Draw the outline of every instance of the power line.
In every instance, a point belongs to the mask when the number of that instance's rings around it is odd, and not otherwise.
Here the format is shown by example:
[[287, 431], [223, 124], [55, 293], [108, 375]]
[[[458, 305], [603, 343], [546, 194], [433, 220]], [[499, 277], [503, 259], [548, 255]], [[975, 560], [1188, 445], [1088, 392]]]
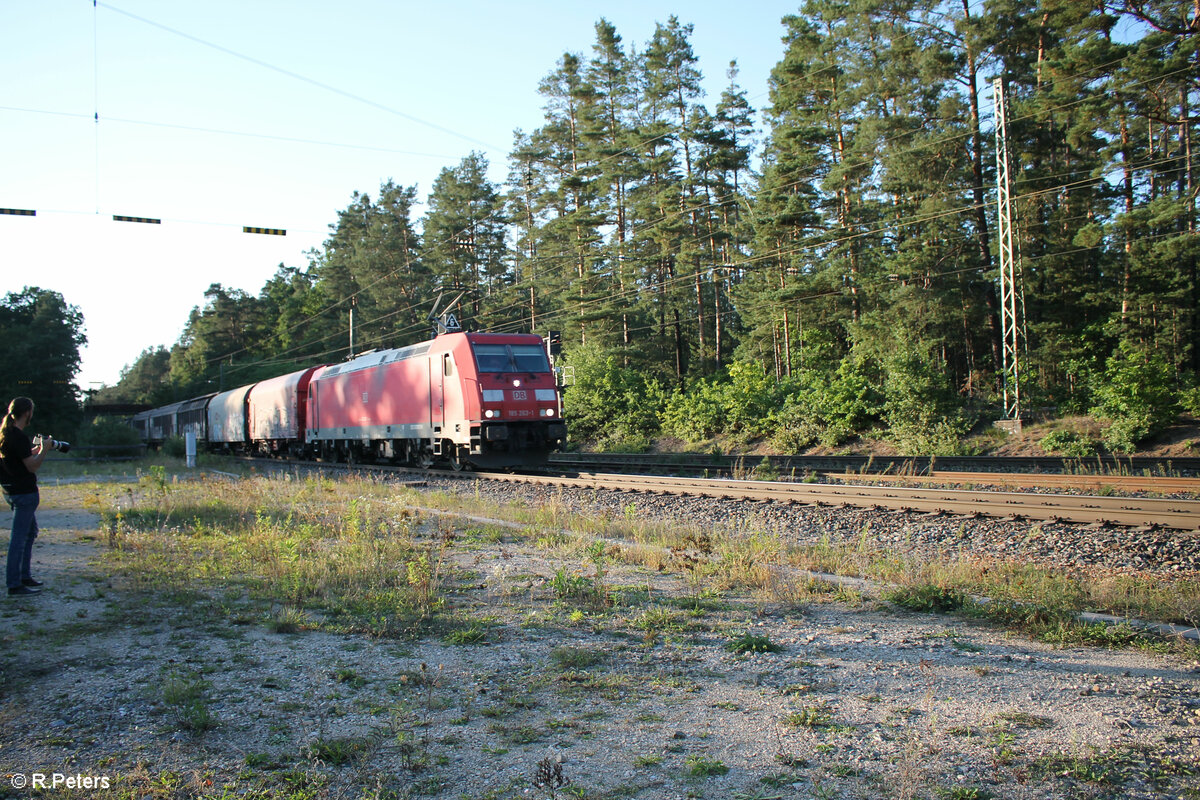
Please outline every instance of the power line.
[[[214, 48], [264, 67], [269, 68], [291, 77], [303, 80], [328, 90], [341, 92], [333, 87], [330, 87], [308, 79], [303, 76], [297, 75], [257, 60], [234, 52], [191, 36], [144, 19], [112, 7], [106, 6], [109, 9], [154, 26], [162, 28], [172, 33], [177, 34]], [[677, 219], [684, 214], [693, 213], [699, 210], [709, 207], [714, 204], [709, 203], [692, 207], [688, 209], [682, 209], [677, 213], [654, 220], [645, 223], [644, 227], [636, 227], [631, 230], [635, 234], [640, 234], [652, 229], [667, 222], [671, 219]], [[644, 148], [646, 145], [655, 141], [678, 135], [679, 131], [673, 130], [639, 143], [636, 147], [640, 147]], [[355, 295], [396, 274], [398, 268], [377, 279], [365, 287], [361, 287]], [[619, 154], [614, 154], [606, 157], [606, 158], [588, 165], [588, 169], [593, 169], [598, 165], [603, 163], [608, 158], [612, 158]], [[964, 137], [974, 135], [972, 131], [967, 133], [945, 138], [945, 141], [952, 141], [960, 136]], [[959, 211], [968, 211], [977, 209], [978, 205], [972, 205], [963, 208]], [[621, 152], [624, 154], [633, 154], [638, 151], [632, 147]], [[857, 233], [850, 237], [843, 237], [842, 241], [862, 235], [871, 235], [868, 233]], [[326, 308], [324, 311], [330, 310], [346, 300], [343, 299]], [[692, 280], [691, 274], [684, 276], [680, 276], [679, 280]], [[964, 187], [954, 193], [959, 193], [969, 190], [969, 187]], [[1064, 104], [1060, 108], [1066, 108], [1076, 103], [1070, 103]], [[827, 246], [830, 242], [823, 242], [815, 246]], [[364, 99], [351, 95], [346, 95], [361, 101]], [[911, 131], [897, 136], [906, 136], [911, 135]], [[695, 244], [703, 240], [697, 239], [691, 241]], [[1055, 190], [1060, 190], [1066, 186], [1059, 187], [1055, 187]], [[803, 181], [798, 181], [791, 185], [798, 185]], [[813, 176], [809, 176], [807, 180], [813, 180]], [[1039, 176], [1039, 179], [1044, 179], [1044, 176]], [[1162, 76], [1156, 76], [1157, 80]], [[885, 142], [891, 139], [884, 139]], [[309, 319], [315, 319], [315, 316]], [[864, 161], [863, 164], [869, 163]], [[835, 239], [834, 242], [840, 241]], [[364, 101], [370, 103], [370, 101]]]
[[334, 86], [217, 44], [201, 38], [129, 12], [107, 3], [98, 3], [101, 7], [142, 23], [263, 68], [384, 112], [480, 146], [495, 152], [503, 152], [502, 148], [468, 135]]
[[[327, 140], [208, 127], [129, 118], [105, 116], [102, 120], [106, 123], [116, 123], [208, 134], [248, 138], [374, 152], [441, 159], [456, 158], [452, 155], [410, 150], [358, 143], [350, 143]], [[0, 111], [58, 116], [81, 119], [94, 119], [91, 114], [9, 106], [0, 106]]]

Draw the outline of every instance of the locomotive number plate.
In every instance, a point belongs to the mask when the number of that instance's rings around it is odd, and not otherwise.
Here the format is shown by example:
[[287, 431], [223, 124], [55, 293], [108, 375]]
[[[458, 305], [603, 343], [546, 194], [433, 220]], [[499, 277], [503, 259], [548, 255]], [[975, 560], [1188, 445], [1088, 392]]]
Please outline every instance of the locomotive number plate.
[[526, 390], [514, 390], [512, 394], [512, 398], [514, 401], [521, 400], [527, 400], [528, 398]]

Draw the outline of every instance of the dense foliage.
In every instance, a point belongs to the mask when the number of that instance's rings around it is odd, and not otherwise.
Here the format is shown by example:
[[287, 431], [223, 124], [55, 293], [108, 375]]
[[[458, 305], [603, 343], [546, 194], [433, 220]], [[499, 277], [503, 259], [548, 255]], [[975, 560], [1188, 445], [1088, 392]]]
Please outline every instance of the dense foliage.
[[720, 433], [773, 438], [782, 447], [837, 443], [875, 427], [909, 451], [944, 452], [977, 420], [995, 412], [1000, 368], [991, 79], [1005, 80], [1027, 339], [1024, 354], [1026, 403], [1095, 412], [1113, 423], [1108, 446], [1126, 450], [1171, 419], [1179, 397], [1192, 398], [1200, 359], [1197, 282], [1195, 110], [1200, 94], [1200, 16], [1191, 0], [810, 0], [782, 22], [784, 54], [771, 75], [767, 107], [753, 109], [731, 63], [726, 91], [706, 106], [689, 26], [672, 16], [640, 47], [627, 46], [610, 22], [599, 21], [591, 53], [565, 53], [537, 88], [544, 99], [544, 125], [515, 135], [505, 185], [494, 185], [478, 152], [440, 173], [420, 220], [413, 219], [416, 190], [385, 181], [374, 198], [357, 192], [305, 269], [282, 267], [257, 297], [213, 285], [163, 367], [161, 351], [146, 351], [113, 391], [183, 397], [347, 355], [353, 305], [355, 348], [404, 345], [429, 335], [424, 315], [438, 292], [467, 292], [458, 312], [468, 328], [562, 332], [574, 380], [567, 397], [578, 435], [633, 446], [660, 430], [694, 440]]
[[69, 305], [59, 293], [27, 286], [22, 291], [9, 293], [0, 303], [0, 389], [3, 393], [0, 414], [4, 413], [12, 397], [27, 396], [34, 400], [36, 408], [32, 434], [40, 433], [65, 439], [72, 435], [81, 418], [78, 393], [73, 381], [80, 364], [80, 349], [86, 342], [82, 315], [77, 307]]

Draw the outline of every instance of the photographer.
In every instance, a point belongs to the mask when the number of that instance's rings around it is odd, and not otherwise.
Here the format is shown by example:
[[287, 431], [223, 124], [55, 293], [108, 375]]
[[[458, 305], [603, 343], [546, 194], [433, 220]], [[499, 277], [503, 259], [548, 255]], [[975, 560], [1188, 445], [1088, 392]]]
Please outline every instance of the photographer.
[[38, 533], [36, 514], [39, 498], [36, 474], [40, 468], [48, 450], [54, 448], [53, 440], [46, 441], [40, 436], [34, 440], [24, 431], [33, 418], [34, 404], [29, 398], [19, 397], [12, 400], [0, 426], [0, 484], [6, 501], [14, 512], [7, 564], [7, 586], [9, 596], [37, 594], [42, 583], [31, 577], [30, 566], [33, 543]]

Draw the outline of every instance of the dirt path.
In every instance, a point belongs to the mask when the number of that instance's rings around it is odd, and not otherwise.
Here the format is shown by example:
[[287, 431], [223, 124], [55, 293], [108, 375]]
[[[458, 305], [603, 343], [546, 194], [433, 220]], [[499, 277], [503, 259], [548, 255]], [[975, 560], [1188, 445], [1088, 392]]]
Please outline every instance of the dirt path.
[[[442, 588], [458, 625], [411, 641], [307, 630], [294, 631], [247, 612], [239, 597], [127, 593], [106, 577], [96, 517], [81, 511], [39, 511], [43, 533], [34, 554], [34, 572], [48, 584], [39, 597], [4, 599], [0, 621], [0, 796], [31, 796], [9, 788], [39, 772], [110, 785], [58, 793], [70, 797], [229, 797], [644, 798], [993, 797], [1200, 797], [1200, 666], [1183, 658], [1140, 651], [1050, 647], [961, 619], [896, 611], [870, 598], [820, 598], [801, 608], [781, 608], [757, 597], [700, 597], [678, 576], [613, 563], [603, 580], [610, 604], [594, 603], [595, 576], [576, 555], [464, 529], [450, 554], [454, 564]], [[734, 643], [772, 647], [776, 652], [733, 652]]]

